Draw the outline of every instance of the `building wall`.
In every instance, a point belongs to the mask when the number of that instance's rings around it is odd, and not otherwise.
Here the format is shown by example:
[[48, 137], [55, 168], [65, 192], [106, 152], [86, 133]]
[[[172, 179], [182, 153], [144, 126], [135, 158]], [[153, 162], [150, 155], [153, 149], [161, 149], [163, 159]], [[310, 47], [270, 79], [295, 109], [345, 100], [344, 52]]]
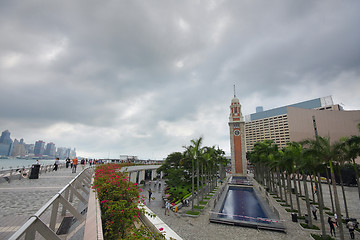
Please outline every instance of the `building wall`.
[[10, 144], [6, 144], [0, 143], [0, 156], [10, 156], [11, 145]]
[[264, 140], [272, 140], [281, 148], [285, 147], [287, 143], [293, 141], [298, 142], [308, 138], [314, 138], [315, 134], [313, 122], [313, 117], [314, 115], [319, 136], [329, 136], [332, 142], [338, 140], [342, 137], [354, 135], [358, 135], [359, 133], [357, 125], [360, 121], [360, 111], [340, 111], [339, 105], [333, 105], [321, 110], [315, 109], [306, 109], [294, 107], [286, 106], [286, 114], [259, 119], [245, 123], [246, 143], [246, 151], [252, 151], [255, 143]]
[[257, 120], [245, 123], [246, 143], [246, 151], [252, 151], [255, 143], [260, 141], [267, 140], [273, 140], [280, 148], [285, 147], [286, 143], [290, 141], [289, 129], [288, 120], [287, 114], [281, 114], [283, 115], [274, 116], [261, 119], [257, 119]]
[[13, 149], [12, 156], [22, 156], [26, 154], [26, 153], [25, 149], [24, 144], [18, 144], [16, 145], [15, 145]]
[[308, 138], [314, 138], [315, 134], [313, 122], [313, 115], [315, 118], [317, 130], [319, 136], [325, 137], [329, 136], [331, 142], [337, 141], [342, 137], [354, 135], [358, 135], [359, 131], [357, 125], [360, 121], [360, 111], [336, 111], [308, 109], [304, 109], [292, 107], [287, 107], [287, 113], [288, 120], [290, 137], [290, 141], [301, 141]]

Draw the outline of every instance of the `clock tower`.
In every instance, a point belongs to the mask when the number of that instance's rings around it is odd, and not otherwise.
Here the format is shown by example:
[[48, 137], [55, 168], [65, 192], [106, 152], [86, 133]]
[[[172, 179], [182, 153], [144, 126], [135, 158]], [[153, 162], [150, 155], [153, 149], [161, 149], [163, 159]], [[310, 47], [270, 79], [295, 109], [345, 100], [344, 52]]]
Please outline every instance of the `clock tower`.
[[245, 147], [245, 123], [241, 111], [241, 106], [239, 100], [236, 96], [234, 90], [234, 97], [231, 102], [230, 109], [229, 125], [230, 133], [231, 158], [232, 170], [232, 174], [241, 175], [247, 175], [247, 167]]

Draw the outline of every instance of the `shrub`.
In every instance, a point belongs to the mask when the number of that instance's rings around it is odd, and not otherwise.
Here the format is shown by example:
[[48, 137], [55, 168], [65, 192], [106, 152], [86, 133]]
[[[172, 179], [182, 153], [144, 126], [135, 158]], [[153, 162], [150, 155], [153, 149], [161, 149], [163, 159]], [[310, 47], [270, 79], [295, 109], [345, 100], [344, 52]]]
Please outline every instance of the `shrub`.
[[204, 206], [198, 206], [194, 205], [194, 208], [197, 209], [204, 209]]
[[311, 234], [312, 237], [316, 240], [334, 240], [334, 238], [333, 238], [328, 235], [327, 234], [324, 238], [320, 235], [315, 234]]
[[314, 224], [311, 228], [309, 225], [304, 223], [300, 223], [300, 224], [303, 228], [308, 229], [320, 230], [320, 228], [315, 225]]
[[298, 213], [297, 212], [299, 211], [295, 209], [290, 209], [286, 208], [285, 210], [288, 212]]
[[186, 214], [193, 215], [198, 215], [201, 213], [198, 211], [187, 211]]
[[[101, 209], [104, 234], [105, 239], [132, 239], [151, 236], [149, 232], [144, 227], [136, 228], [134, 223], [139, 222], [139, 215], [144, 214], [144, 210], [138, 208], [138, 205], [145, 204], [145, 199], [139, 194], [143, 191], [138, 187], [136, 183], [131, 183], [128, 179], [128, 174], [119, 171], [122, 166], [127, 166], [130, 164], [106, 164], [98, 166], [95, 170], [94, 184], [92, 188], [97, 191]], [[158, 239], [163, 239], [160, 235], [155, 238]]]

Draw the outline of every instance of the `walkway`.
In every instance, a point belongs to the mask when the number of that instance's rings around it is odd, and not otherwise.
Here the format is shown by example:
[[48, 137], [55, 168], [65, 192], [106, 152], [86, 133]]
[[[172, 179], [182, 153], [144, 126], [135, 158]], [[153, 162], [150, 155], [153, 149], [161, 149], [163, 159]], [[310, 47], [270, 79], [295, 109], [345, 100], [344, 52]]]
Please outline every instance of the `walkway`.
[[[178, 214], [171, 212], [170, 215], [165, 215], [165, 211], [162, 206], [161, 191], [157, 187], [155, 192], [153, 184], [152, 187], [154, 200], [149, 202], [149, 200], [146, 201], [148, 207], [154, 212], [181, 237], [186, 240], [214, 240], [225, 239], [229, 240], [248, 239], [264, 240], [291, 239], [312, 239], [309, 233], [302, 230], [298, 223], [291, 222], [291, 214], [286, 214], [283, 219], [287, 220], [284, 223], [288, 231], [287, 234], [276, 232], [239, 227], [227, 225], [211, 223], [209, 221], [209, 213], [213, 206], [213, 201], [211, 200], [209, 205], [205, 208], [200, 216], [196, 217], [189, 217], [184, 213], [192, 208], [188, 207], [180, 209]], [[147, 197], [147, 191], [150, 187], [147, 184], [143, 195]]]
[[[0, 194], [1, 198], [0, 205], [0, 239], [7, 239], [21, 226], [27, 221], [30, 216], [34, 214], [59, 191], [77, 175], [77, 173], [71, 173], [71, 169], [62, 168], [55, 172], [50, 172], [41, 174], [38, 179], [31, 179], [13, 180], [10, 184], [5, 182], [0, 184]], [[81, 172], [81, 166], [77, 172]]]
[[[302, 239], [312, 239], [309, 233], [317, 231], [306, 230], [302, 228], [299, 223], [292, 222], [291, 213], [286, 212], [284, 207], [283, 207], [273, 198], [269, 195], [269, 201], [279, 212], [281, 218], [286, 228], [287, 233], [276, 232], [243, 227], [219, 224], [209, 222], [209, 213], [213, 207], [213, 200], [210, 201], [208, 205], [198, 217], [189, 217], [184, 213], [192, 208], [190, 207], [186, 207], [179, 210], [179, 213], [170, 212], [170, 216], [165, 214], [161, 196], [161, 190], [152, 183], [153, 196], [156, 199], [149, 202], [147, 190], [151, 187], [147, 184], [144, 190], [144, 196], [147, 200], [146, 202], [147, 206], [181, 237], [185, 240], [201, 240], [205, 239], [210, 240], [226, 239], [229, 240], [248, 239], [263, 240], [292, 239], [297, 240]], [[349, 194], [349, 200], [348, 204], [354, 207], [359, 203], [358, 199], [354, 198], [353, 194]], [[350, 239], [350, 237], [347, 229], [345, 227], [345, 239]], [[360, 235], [356, 232], [356, 237], [358, 240]], [[314, 223], [320, 227], [320, 222]], [[255, 187], [258, 188], [258, 185], [255, 181]], [[328, 227], [327, 221], [325, 226]], [[319, 230], [317, 233], [322, 234]], [[351, 188], [348, 192], [352, 192]], [[263, 190], [261, 194], [265, 194]]]

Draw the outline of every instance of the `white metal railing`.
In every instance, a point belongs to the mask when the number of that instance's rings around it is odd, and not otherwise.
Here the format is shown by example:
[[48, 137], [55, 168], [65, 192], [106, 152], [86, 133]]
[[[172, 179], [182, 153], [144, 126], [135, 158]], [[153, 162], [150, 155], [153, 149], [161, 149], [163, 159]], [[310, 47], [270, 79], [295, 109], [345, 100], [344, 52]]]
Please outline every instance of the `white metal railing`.
[[[5, 169], [0, 170], [0, 182], [4, 182], [6, 181], [9, 183], [13, 180], [19, 179], [20, 180], [23, 178], [28, 178], [31, 172], [32, 167], [23, 167], [25, 166], [21, 167]], [[52, 170], [54, 166], [53, 164], [48, 164], [50, 165], [40, 165], [39, 174], [40, 174], [52, 171]], [[59, 169], [65, 166], [65, 164], [62, 164], [62, 163], [58, 165], [58, 169]]]
[[[94, 169], [93, 167], [88, 167], [82, 171], [61, 190], [50, 200], [22, 226], [8, 239], [12, 240], [25, 238], [27, 240], [31, 240], [36, 239], [36, 233], [40, 234], [44, 239], [61, 239], [57, 233], [61, 225], [61, 223], [65, 217], [74, 217], [77, 221], [77, 226], [82, 226], [85, 220], [84, 211], [86, 213], [89, 194], [91, 190], [91, 181]], [[68, 231], [67, 236], [74, 234], [79, 230], [79, 227], [71, 229], [70, 234]], [[62, 207], [60, 210], [60, 203]]]

